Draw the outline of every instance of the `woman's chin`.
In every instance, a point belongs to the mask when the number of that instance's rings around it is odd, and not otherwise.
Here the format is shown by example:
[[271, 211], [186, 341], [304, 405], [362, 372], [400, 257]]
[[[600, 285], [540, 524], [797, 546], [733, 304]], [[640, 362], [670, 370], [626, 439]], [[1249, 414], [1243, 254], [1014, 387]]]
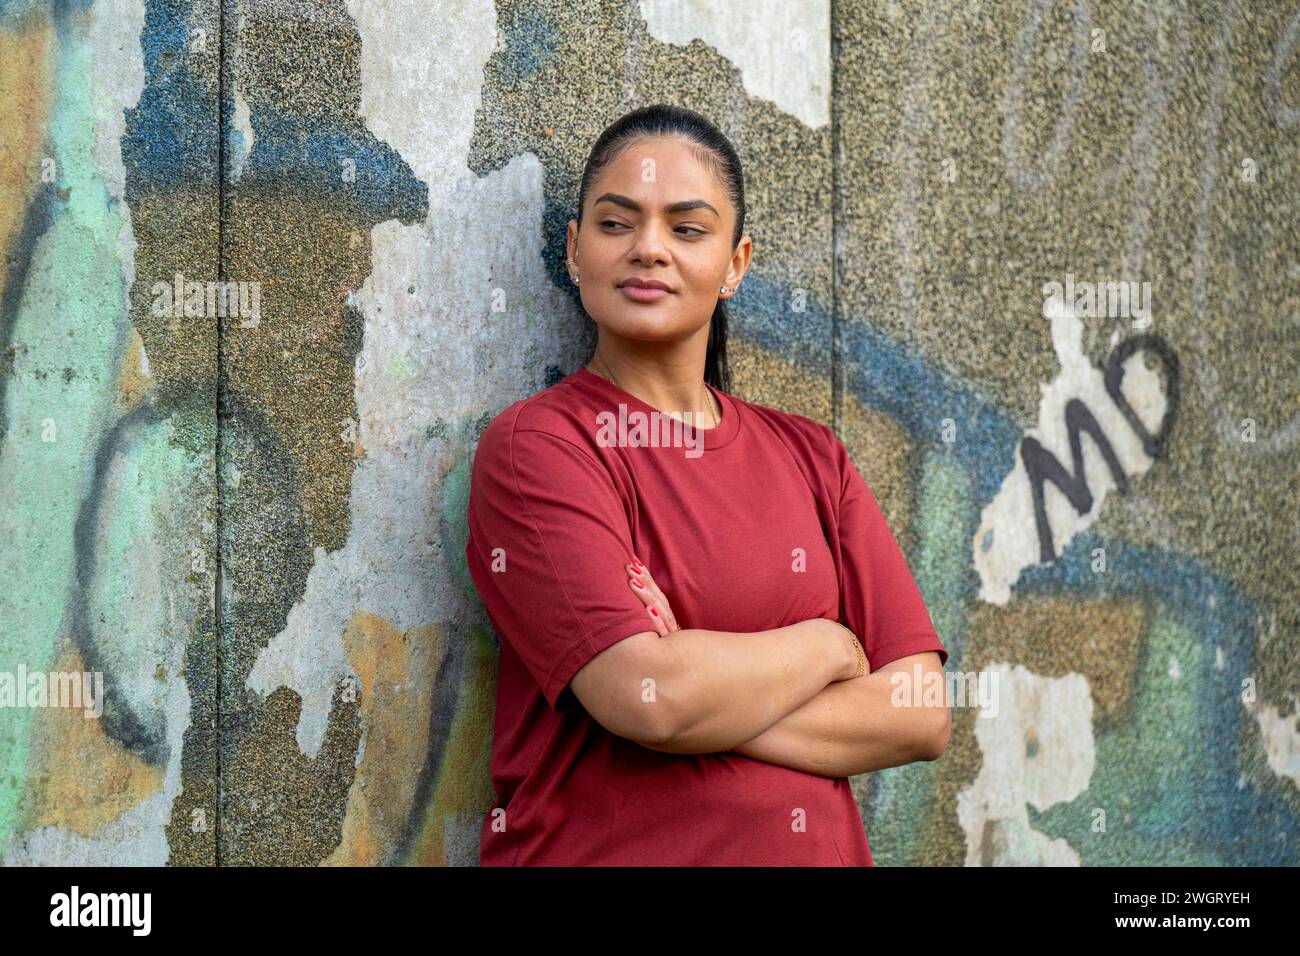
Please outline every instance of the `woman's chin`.
[[611, 319], [597, 323], [608, 333], [632, 340], [643, 341], [670, 341], [681, 337], [689, 331], [680, 327], [673, 317], [664, 315], [636, 315], [619, 314]]

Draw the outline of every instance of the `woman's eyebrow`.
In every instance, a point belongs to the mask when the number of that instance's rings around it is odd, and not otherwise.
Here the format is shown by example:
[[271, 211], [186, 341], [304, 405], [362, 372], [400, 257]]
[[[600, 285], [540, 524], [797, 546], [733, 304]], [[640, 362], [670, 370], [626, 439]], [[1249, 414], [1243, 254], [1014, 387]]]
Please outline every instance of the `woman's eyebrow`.
[[[707, 209], [720, 219], [718, 211], [709, 203], [701, 199], [679, 201], [666, 205], [663, 211], [670, 213], [700, 209]], [[640, 204], [628, 197], [613, 193], [605, 193], [595, 200], [593, 206], [602, 202], [607, 201], [640, 213], [642, 209]]]

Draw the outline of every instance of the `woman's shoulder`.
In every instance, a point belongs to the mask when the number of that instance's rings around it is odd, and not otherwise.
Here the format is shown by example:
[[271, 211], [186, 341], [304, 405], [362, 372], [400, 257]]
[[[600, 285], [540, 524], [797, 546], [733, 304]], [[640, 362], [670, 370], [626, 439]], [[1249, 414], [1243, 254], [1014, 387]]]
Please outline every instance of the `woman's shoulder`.
[[793, 443], [800, 448], [821, 457], [828, 451], [833, 451], [834, 446], [839, 440], [830, 427], [811, 417], [740, 398], [730, 395], [733, 400], [742, 404], [747, 412], [766, 425], [766, 430], [788, 444]]
[[572, 387], [572, 375], [506, 406], [490, 421], [479, 439], [479, 451], [504, 451], [517, 444], [521, 433], [542, 433], [581, 447], [595, 444], [594, 414], [589, 397], [579, 389]]

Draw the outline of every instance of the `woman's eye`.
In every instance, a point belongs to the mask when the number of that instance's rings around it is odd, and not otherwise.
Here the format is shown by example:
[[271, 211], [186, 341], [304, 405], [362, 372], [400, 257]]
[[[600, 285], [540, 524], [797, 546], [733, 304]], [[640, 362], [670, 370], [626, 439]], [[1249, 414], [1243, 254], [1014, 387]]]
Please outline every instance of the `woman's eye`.
[[[705, 234], [705, 230], [699, 229], [695, 227], [687, 226], [677, 226], [677, 230], [688, 230], [692, 238], [696, 235], [701, 235]], [[628, 228], [625, 224], [612, 220], [604, 220], [599, 224], [604, 227], [619, 227]]]

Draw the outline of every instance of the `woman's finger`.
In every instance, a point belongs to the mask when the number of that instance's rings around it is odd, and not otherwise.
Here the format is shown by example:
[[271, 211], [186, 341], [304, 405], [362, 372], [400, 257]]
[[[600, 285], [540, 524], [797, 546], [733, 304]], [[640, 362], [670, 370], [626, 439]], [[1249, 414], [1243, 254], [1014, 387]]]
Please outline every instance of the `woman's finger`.
[[670, 629], [662, 614], [659, 613], [655, 607], [649, 607], [648, 611], [653, 627], [661, 637], [665, 636], [670, 633]]
[[672, 630], [668, 623], [666, 614], [660, 605], [659, 598], [637, 580], [629, 578], [629, 587], [646, 603], [646, 610], [654, 628], [663, 637]]
[[680, 629], [676, 621], [669, 601], [667, 597], [653, 580], [648, 568], [638, 562], [626, 566], [626, 570], [633, 579], [643, 584], [658, 601], [659, 612], [664, 615], [670, 631], [675, 631]]

